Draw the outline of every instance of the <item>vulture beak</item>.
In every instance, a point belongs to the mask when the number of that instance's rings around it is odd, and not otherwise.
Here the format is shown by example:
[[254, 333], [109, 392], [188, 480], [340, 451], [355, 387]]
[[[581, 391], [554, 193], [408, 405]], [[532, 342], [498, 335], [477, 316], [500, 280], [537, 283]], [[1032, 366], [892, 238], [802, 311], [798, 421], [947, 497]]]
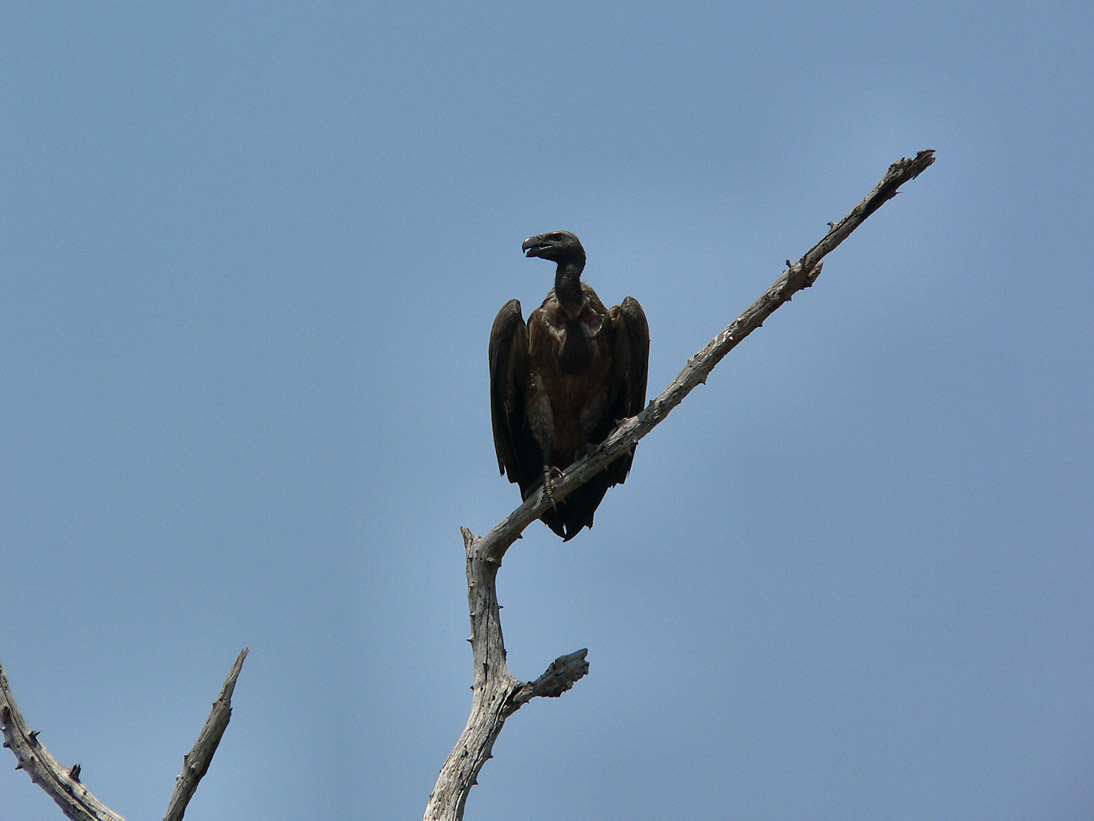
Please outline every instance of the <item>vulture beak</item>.
[[538, 257], [545, 248], [549, 246], [549, 243], [545, 241], [542, 235], [536, 235], [528, 238], [524, 240], [521, 247], [524, 252], [526, 257]]

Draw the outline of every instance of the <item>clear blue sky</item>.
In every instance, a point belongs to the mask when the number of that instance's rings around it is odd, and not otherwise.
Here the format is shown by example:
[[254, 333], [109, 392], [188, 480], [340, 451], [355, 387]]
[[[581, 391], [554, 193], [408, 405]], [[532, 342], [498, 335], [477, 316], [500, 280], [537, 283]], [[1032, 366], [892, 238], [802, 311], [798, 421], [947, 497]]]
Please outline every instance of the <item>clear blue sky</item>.
[[[494, 312], [512, 296], [533, 308], [550, 286], [550, 265], [520, 256], [524, 236], [561, 227], [577, 232], [588, 250], [587, 279], [610, 305], [630, 293], [643, 303], [652, 328], [651, 394], [862, 197], [896, 158], [934, 147], [939, 160], [829, 258], [820, 280], [739, 347], [639, 448], [630, 480], [607, 495], [592, 529], [565, 545], [537, 522], [508, 554], [498, 582], [511, 671], [533, 679], [558, 655], [588, 646], [591, 674], [560, 700], [534, 702], [510, 719], [467, 807], [469, 819], [1075, 819], [1094, 816], [1094, 301], [1091, 192], [1094, 149], [1094, 8], [1089, 3], [408, 4], [6, 4], [0, 18], [0, 568], [6, 621], [0, 653], [21, 706], [45, 743], [113, 808], [133, 819], [161, 817], [180, 766], [238, 650], [250, 646], [227, 735], [186, 819], [417, 818], [467, 715], [471, 669], [460, 525], [482, 534], [520, 501], [498, 472], [490, 434], [485, 347]], [[0, 818], [24, 821], [61, 817], [10, 759], [0, 763]]]

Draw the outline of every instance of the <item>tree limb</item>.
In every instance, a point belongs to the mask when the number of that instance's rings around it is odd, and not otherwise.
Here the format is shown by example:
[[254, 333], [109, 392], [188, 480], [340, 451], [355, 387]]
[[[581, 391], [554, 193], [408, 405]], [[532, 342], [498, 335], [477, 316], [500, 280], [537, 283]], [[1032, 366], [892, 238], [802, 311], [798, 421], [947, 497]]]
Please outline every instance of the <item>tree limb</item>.
[[39, 785], [61, 809], [65, 816], [73, 821], [125, 821], [123, 817], [113, 812], [86, 788], [79, 780], [80, 764], [65, 769], [38, 739], [39, 732], [30, 730], [17, 706], [2, 666], [0, 666], [0, 725], [4, 738], [3, 746], [11, 749], [17, 759], [16, 769], [25, 769], [32, 782]]
[[506, 719], [526, 702], [537, 696], [558, 697], [588, 672], [585, 649], [559, 658], [533, 683], [519, 681], [510, 674], [506, 666], [495, 580], [499, 564], [481, 556], [478, 548], [482, 541], [462, 527], [467, 563], [468, 596], [472, 628], [471, 639], [474, 661], [473, 699], [471, 713], [458, 742], [442, 768], [430, 798], [424, 818], [428, 821], [462, 819], [468, 793], [484, 763], [491, 757], [492, 747]]
[[[474, 668], [472, 710], [461, 736], [442, 768], [424, 814], [425, 821], [459, 821], [463, 816], [467, 797], [507, 717], [535, 696], [559, 696], [587, 673], [586, 649], [558, 658], [535, 683], [519, 682], [507, 670], [495, 578], [505, 553], [526, 527], [552, 504], [541, 488], [481, 539], [463, 527]], [[935, 161], [933, 149], [893, 163], [881, 181], [846, 217], [831, 225], [827, 234], [795, 263], [787, 259], [787, 269], [766, 292], [690, 360], [673, 381], [640, 414], [622, 421], [605, 441], [552, 482], [553, 500], [560, 501], [634, 446], [672, 411], [694, 387], [704, 382], [712, 369], [735, 346], [797, 292], [811, 286], [821, 274], [822, 259], [897, 192], [901, 184], [915, 178]]]
[[[30, 730], [17, 706], [4, 671], [0, 664], [0, 726], [4, 739], [3, 747], [12, 749], [17, 759], [16, 769], [25, 769], [33, 782], [40, 786], [72, 821], [126, 821], [122, 816], [112, 811], [89, 791], [79, 780], [81, 767], [78, 763], [70, 768], [63, 767], [38, 740], [39, 732]], [[248, 649], [243, 649], [235, 662], [193, 749], [184, 758], [184, 769], [178, 780], [164, 821], [180, 821], [199, 781], [205, 773], [229, 721], [231, 712], [230, 699]]]
[[231, 717], [231, 698], [244, 661], [249, 652], [249, 648], [243, 648], [230, 671], [194, 746], [184, 757], [182, 771], [176, 780], [176, 785], [163, 821], [181, 821], [187, 806], [202, 778], [206, 773]]

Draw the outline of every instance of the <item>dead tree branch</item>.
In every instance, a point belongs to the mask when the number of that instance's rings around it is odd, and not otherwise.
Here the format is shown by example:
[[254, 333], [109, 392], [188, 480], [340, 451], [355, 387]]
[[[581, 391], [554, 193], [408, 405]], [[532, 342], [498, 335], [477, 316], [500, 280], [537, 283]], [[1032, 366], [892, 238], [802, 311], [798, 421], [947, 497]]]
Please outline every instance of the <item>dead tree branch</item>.
[[193, 748], [183, 758], [183, 769], [178, 778], [163, 821], [181, 821], [187, 806], [202, 778], [206, 773], [231, 717], [231, 698], [244, 661], [249, 652], [249, 648], [243, 648], [230, 671]]
[[[425, 811], [425, 821], [457, 821], [463, 817], [467, 796], [507, 718], [534, 696], [559, 696], [587, 673], [586, 649], [558, 658], [536, 682], [520, 682], [507, 670], [495, 581], [505, 553], [529, 524], [541, 515], [551, 503], [541, 488], [481, 539], [463, 528], [474, 666], [472, 709], [465, 728], [441, 770]], [[935, 161], [933, 149], [893, 163], [881, 181], [847, 216], [830, 226], [827, 234], [795, 263], [787, 259], [787, 268], [766, 292], [690, 360], [673, 381], [641, 413], [620, 423], [601, 445], [565, 470], [552, 484], [553, 497], [557, 502], [633, 447], [672, 411], [694, 387], [701, 383], [724, 356], [794, 294], [814, 284], [821, 272], [823, 258], [896, 193], [902, 184], [913, 179]]]
[[4, 738], [3, 746], [11, 749], [17, 760], [16, 769], [23, 769], [58, 805], [66, 817], [75, 821], [124, 821], [123, 817], [113, 812], [94, 796], [79, 780], [80, 768], [78, 763], [67, 769], [52, 755], [38, 739], [39, 732], [30, 730], [17, 706], [4, 671], [0, 665], [0, 725]]
[[[89, 791], [80, 781], [80, 764], [65, 769], [38, 739], [39, 732], [30, 730], [17, 706], [4, 671], [0, 664], [0, 726], [4, 739], [3, 746], [12, 750], [17, 760], [16, 768], [25, 770], [33, 782], [40, 786], [72, 821], [126, 821], [122, 816], [112, 811]], [[184, 771], [178, 778], [165, 821], [177, 821], [182, 818], [187, 804], [206, 770], [230, 718], [230, 698], [248, 650], [244, 649], [235, 662], [195, 746], [184, 759]]]

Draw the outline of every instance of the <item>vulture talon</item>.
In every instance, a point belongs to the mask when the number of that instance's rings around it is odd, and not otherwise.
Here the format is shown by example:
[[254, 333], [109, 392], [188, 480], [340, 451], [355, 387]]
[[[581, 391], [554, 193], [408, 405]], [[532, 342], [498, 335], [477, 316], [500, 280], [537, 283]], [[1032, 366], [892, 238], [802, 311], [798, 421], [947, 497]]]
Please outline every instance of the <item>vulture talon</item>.
[[552, 509], [557, 510], [557, 506], [552, 489], [552, 476], [560, 480], [563, 476], [562, 471], [557, 467], [548, 465], [544, 467], [544, 491], [547, 498], [550, 501]]

